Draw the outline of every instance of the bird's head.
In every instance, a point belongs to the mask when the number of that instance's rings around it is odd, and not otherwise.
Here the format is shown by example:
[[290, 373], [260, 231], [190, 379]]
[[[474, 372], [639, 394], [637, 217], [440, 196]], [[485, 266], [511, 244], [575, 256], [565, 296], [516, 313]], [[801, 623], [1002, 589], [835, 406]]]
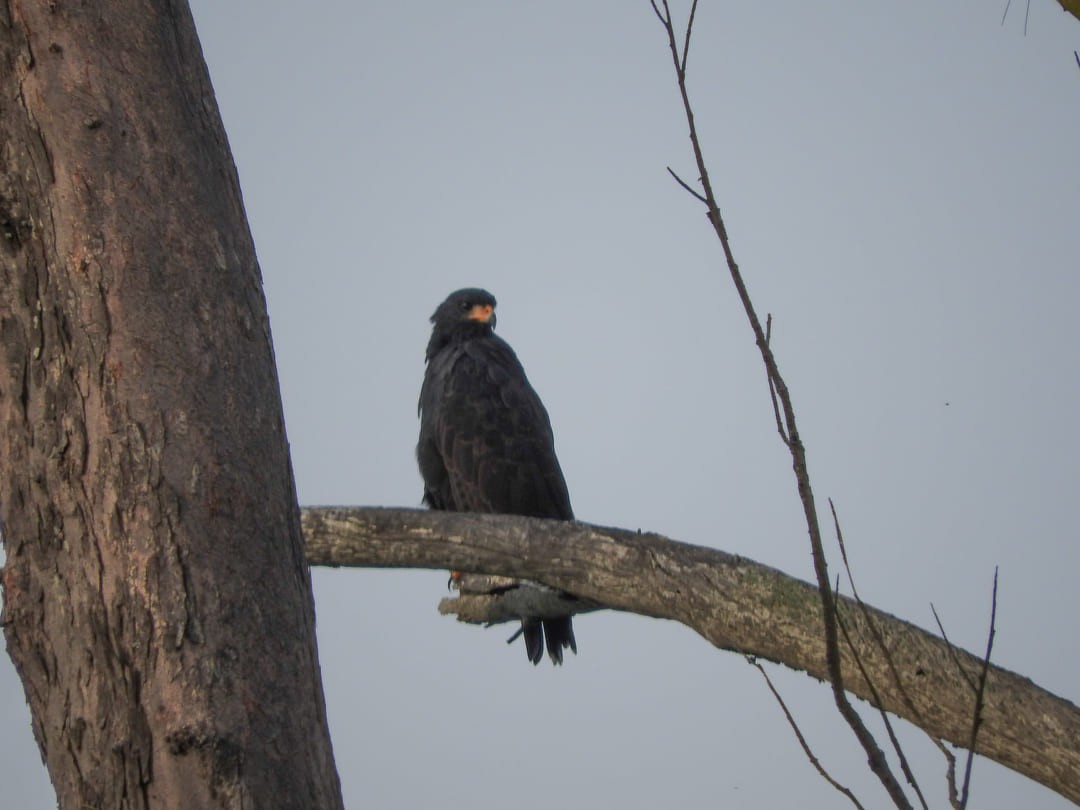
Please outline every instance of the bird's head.
[[496, 322], [495, 310], [496, 300], [488, 291], [476, 288], [465, 288], [452, 293], [436, 310], [430, 319], [433, 325], [432, 335], [427, 350], [426, 357], [430, 360], [438, 350], [455, 339], [459, 340], [486, 335], [492, 331]]

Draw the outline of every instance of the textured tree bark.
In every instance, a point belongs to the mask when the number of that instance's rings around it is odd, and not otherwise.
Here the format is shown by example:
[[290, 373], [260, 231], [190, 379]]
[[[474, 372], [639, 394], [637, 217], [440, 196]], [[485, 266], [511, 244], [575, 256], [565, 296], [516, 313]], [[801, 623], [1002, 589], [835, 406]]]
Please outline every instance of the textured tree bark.
[[[538, 582], [588, 600], [580, 606], [587, 611], [599, 605], [683, 623], [720, 648], [771, 660], [827, 681], [820, 596], [814, 586], [752, 561], [711, 549], [676, 542], [656, 535], [577, 523], [504, 516], [371, 508], [307, 508], [302, 511], [308, 559], [312, 565], [411, 567], [487, 572]], [[969, 681], [977, 682], [983, 661], [910, 624], [871, 607], [865, 612], [849, 599], [841, 599], [837, 609], [867, 676], [862, 675], [851, 647], [842, 640], [844, 687], [853, 694], [922, 728], [931, 736], [963, 747], [969, 743], [976, 696]], [[976, 751], [1080, 804], [1080, 708], [1007, 670], [990, 666]], [[514, 610], [497, 595], [475, 593], [442, 602], [440, 612], [455, 612], [462, 620], [480, 623], [510, 621]], [[565, 599], [553, 609], [566, 609]]]
[[314, 611], [284, 430], [261, 279], [227, 143], [187, 5], [160, 0], [114, 0], [108, 4], [3, 0], [0, 4], [0, 506], [5, 548], [3, 623], [8, 649], [23, 680], [37, 738], [62, 808], [138, 808], [341, 807], [340, 792], [327, 730], [314, 635]]

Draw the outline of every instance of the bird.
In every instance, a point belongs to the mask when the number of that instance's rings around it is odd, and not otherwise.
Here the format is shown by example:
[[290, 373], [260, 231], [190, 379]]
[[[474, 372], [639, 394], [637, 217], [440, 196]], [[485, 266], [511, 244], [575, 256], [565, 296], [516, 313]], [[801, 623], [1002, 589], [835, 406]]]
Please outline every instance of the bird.
[[[433, 510], [509, 514], [566, 520], [574, 518], [567, 486], [555, 452], [550, 418], [511, 346], [494, 333], [496, 298], [484, 289], [468, 288], [451, 293], [431, 315], [432, 330], [425, 354], [425, 371], [418, 404], [420, 429], [416, 455], [423, 483], [423, 502]], [[535, 666], [542, 658], [545, 645], [553, 665], [562, 665], [564, 649], [578, 653], [571, 617], [522, 618], [522, 629], [509, 640], [523, 635], [528, 658]]]

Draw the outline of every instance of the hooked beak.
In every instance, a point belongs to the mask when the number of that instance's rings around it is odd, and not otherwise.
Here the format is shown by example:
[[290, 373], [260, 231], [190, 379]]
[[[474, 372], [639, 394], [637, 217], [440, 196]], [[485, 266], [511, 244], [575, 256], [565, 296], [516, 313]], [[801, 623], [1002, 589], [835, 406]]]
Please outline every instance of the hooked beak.
[[468, 319], [488, 323], [492, 321], [494, 312], [494, 307], [488, 304], [477, 304], [472, 307], [468, 315]]

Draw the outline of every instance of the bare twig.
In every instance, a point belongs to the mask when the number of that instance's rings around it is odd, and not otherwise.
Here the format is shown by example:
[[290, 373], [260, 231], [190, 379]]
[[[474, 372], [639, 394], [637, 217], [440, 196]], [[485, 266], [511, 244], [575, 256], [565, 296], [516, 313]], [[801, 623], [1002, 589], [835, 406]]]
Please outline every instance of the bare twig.
[[667, 18], [663, 15], [656, 3], [655, 0], [650, 0], [653, 9], [661, 23], [666, 27], [669, 23], [669, 17]]
[[[1030, 0], [1027, 0], [1025, 11], [1023, 33], [1026, 38], [1027, 35], [1030, 9], [1031, 5]], [[1011, 5], [1011, 0], [1007, 0], [1001, 22], [1003, 27]]]
[[880, 708], [880, 697], [874, 682], [865, 667], [857, 646], [854, 642], [841, 615], [838, 610], [838, 625], [850, 650], [857, 666], [872, 695], [872, 701], [877, 708], [891, 744], [901, 766], [901, 770], [907, 781], [912, 787], [924, 810], [928, 810], [928, 806], [890, 720], [887, 712]]
[[706, 198], [683, 180], [674, 170], [667, 166], [668, 171], [678, 184], [702, 203], [707, 204], [708, 202]]
[[969, 790], [975, 749], [978, 733], [982, 723], [982, 713], [987, 675], [996, 631], [996, 610], [998, 575], [997, 567], [995, 567], [992, 596], [991, 616], [986, 651], [983, 661], [976, 692], [975, 707], [967, 758], [966, 762], [964, 779], [960, 799], [960, 808], [966, 808], [969, 795]]
[[946, 776], [950, 805], [956, 810], [962, 810], [959, 799], [956, 781], [956, 759], [954, 754], [939, 740], [934, 739], [946, 759], [947, 765]]
[[[767, 374], [767, 382], [769, 390], [771, 403], [773, 408], [777, 431], [785, 445], [790, 447], [790, 440], [786, 431], [782, 420], [775, 386], [772, 377]], [[771, 349], [771, 337], [772, 317], [771, 313], [767, 313], [766, 322], [766, 334], [765, 339], [766, 345]]]
[[834, 699], [837, 707], [867, 754], [869, 764], [898, 808], [910, 810], [911, 805], [875, 739], [844, 693], [835, 604], [822, 542], [819, 522], [807, 468], [805, 450], [798, 433], [790, 394], [780, 373], [736, 262], [705, 164], [686, 84], [686, 74], [677, 43], [668, 0], [662, 0], [664, 13], [652, 2], [653, 8], [665, 29], [686, 117], [692, 146], [710, 219], [720, 241], [731, 277], [751, 326], [768, 375], [782, 409], [797, 486], [810, 537], [815, 572], [823, 610], [826, 657]]
[[698, 0], [693, 0], [689, 14], [685, 34], [684, 44], [681, 62], [681, 73], [685, 76], [689, 48], [691, 39], [692, 30], [695, 18]]
[[[962, 798], [958, 789], [956, 779], [956, 757], [939, 738], [933, 735], [928, 735], [945, 758], [947, 763], [946, 777], [949, 801], [951, 806], [957, 810], [963, 810], [966, 804], [966, 798]], [[948, 654], [957, 671], [971, 690], [977, 695], [979, 689], [978, 685], [974, 682], [961, 662], [957, 650], [948, 637], [935, 606], [931, 603], [930, 607], [942, 639], [945, 643]], [[970, 763], [974, 751], [969, 750], [967, 760], [968, 764], [967, 773], [970, 774]], [[972, 745], [977, 731], [973, 725]], [[996, 608], [996, 569], [995, 571], [995, 610]], [[991, 630], [993, 630], [994, 617], [992, 613], [991, 624]]]
[[757, 668], [764, 678], [768, 687], [777, 701], [796, 737], [811, 764], [824, 779], [838, 791], [844, 795], [860, 810], [864, 810], [863, 806], [849, 789], [835, 780], [828, 772], [813, 753], [793, 716], [789, 710], [785, 702], [772, 682], [763, 666], [754, 657], [747, 657], [748, 662]]
[[[889, 719], [889, 713], [878, 707], [878, 713], [889, 737], [892, 748], [900, 762], [900, 769], [908, 783], [915, 789], [915, 793], [923, 810], [929, 810], [926, 798], [922, 797], [922, 792], [904, 753], [903, 749]], [[873, 679], [866, 670], [861, 657], [847, 626], [840, 617], [838, 612], [837, 619], [843, 639], [851, 650], [852, 656], [863, 678], [875, 704], [880, 704], [878, 692]]]
[[834, 529], [848, 581], [852, 591], [852, 597], [859, 607], [874, 640], [886, 662], [891, 679], [905, 704], [915, 717], [919, 717], [920, 713], [906, 690], [890, 649], [872, 613], [859, 594], [856, 586], [834, 503], [830, 497], [828, 500], [834, 524]]
[[[882, 709], [877, 688], [865, 668], [858, 647], [853, 641], [842, 618], [842, 614], [838, 610], [837, 615], [839, 625], [858, 668], [874, 697], [873, 702], [876, 706], [905, 778], [914, 791], [923, 809], [928, 810], [928, 805], [887, 713]], [[866, 606], [859, 597], [850, 566], [837, 513], [833, 502], [830, 497], [828, 501], [833, 519], [835, 532], [853, 598], [860, 609], [875, 641], [887, 663], [893, 680], [908, 705], [917, 716], [917, 710], [907, 694], [896, 670], [891, 653]]]
[[934, 605], [931, 603], [930, 607], [942, 638], [945, 642], [950, 653], [959, 672], [974, 693], [977, 687], [975, 683], [961, 664], [958, 657], [954, 646], [951, 642], [948, 637]]

